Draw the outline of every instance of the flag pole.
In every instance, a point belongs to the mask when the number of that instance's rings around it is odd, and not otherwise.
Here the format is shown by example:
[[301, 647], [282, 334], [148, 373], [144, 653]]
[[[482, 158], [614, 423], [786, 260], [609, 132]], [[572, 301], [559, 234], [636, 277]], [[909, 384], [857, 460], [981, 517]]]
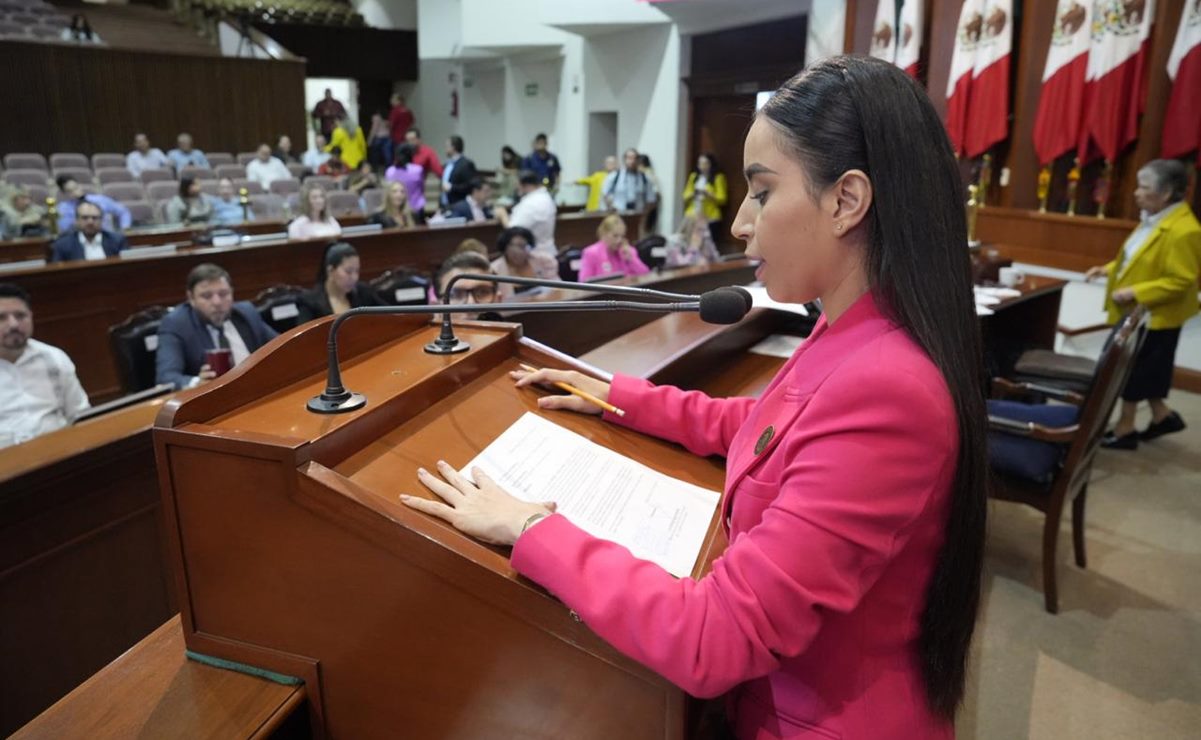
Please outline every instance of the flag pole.
[[1113, 171], [1113, 164], [1112, 160], [1106, 159], [1103, 172], [1101, 177], [1094, 187], [1094, 200], [1097, 204], [1098, 208], [1096, 218], [1102, 220], [1106, 218], [1105, 211], [1106, 205], [1109, 197]]
[[978, 207], [982, 209], [986, 207], [986, 203], [988, 195], [991, 178], [991, 169], [992, 159], [990, 153], [985, 153], [982, 158], [982, 162], [978, 177]]

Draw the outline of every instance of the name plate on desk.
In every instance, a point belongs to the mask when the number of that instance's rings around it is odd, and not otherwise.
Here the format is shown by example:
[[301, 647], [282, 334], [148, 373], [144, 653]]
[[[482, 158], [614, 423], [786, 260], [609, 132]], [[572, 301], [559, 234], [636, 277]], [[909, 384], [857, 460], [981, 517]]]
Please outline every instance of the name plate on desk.
[[177, 245], [173, 244], [151, 247], [134, 247], [119, 252], [120, 259], [140, 259], [171, 255], [175, 254], [177, 250]]
[[43, 267], [47, 264], [45, 259], [34, 259], [32, 260], [26, 260], [3, 263], [0, 263], [0, 273], [18, 271], [30, 269], [34, 269]]

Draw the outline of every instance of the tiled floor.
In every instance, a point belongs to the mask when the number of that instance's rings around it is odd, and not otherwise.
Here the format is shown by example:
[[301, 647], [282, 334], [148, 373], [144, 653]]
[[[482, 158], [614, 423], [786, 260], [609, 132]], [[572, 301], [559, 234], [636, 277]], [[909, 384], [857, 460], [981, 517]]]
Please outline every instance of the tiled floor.
[[[1201, 738], [1201, 395], [1174, 392], [1168, 402], [1192, 424], [1189, 429], [1145, 445], [1137, 452], [1100, 451], [1094, 470], [1086, 509], [1088, 570], [1077, 569], [1072, 560], [1070, 530], [1066, 515], [1059, 546], [1060, 615], [1050, 615], [1043, 610], [1040, 563], [1042, 515], [1025, 506], [992, 502], [984, 588], [984, 606], [974, 645], [968, 697], [957, 721], [958, 737], [1006, 740], [1032, 738], [1051, 740], [1129, 738], [1164, 740]], [[1138, 427], [1145, 427], [1149, 413], [1143, 411]]]

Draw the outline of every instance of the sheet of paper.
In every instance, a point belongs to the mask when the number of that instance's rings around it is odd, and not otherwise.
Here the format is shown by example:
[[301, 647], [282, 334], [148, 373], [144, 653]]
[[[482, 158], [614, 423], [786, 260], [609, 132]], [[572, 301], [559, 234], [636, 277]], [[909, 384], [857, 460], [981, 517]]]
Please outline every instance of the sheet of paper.
[[760, 285], [753, 284], [744, 287], [752, 296], [753, 302], [753, 306], [757, 308], [766, 308], [795, 313], [805, 316], [809, 316], [811, 312], [802, 304], [791, 304], [778, 302], [773, 300], [768, 296], [766, 287]]
[[804, 341], [803, 337], [791, 335], [773, 334], [765, 338], [749, 349], [749, 353], [788, 359]]
[[528, 411], [460, 471], [469, 476], [472, 468], [479, 467], [512, 495], [529, 502], [555, 501], [559, 512], [590, 534], [623, 545], [639, 558], [652, 561], [679, 578], [690, 576], [721, 494], [667, 476], [606, 448]]

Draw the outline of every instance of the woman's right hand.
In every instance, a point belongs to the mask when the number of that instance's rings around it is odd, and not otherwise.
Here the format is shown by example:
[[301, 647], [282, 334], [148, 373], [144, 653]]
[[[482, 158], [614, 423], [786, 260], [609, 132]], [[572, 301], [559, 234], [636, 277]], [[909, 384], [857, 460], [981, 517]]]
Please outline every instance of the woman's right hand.
[[1097, 278], [1107, 276], [1107, 271], [1106, 267], [1102, 265], [1103, 266], [1095, 266], [1088, 269], [1085, 274], [1084, 278], [1086, 282], [1091, 281]]
[[[608, 402], [611, 384], [577, 372], [552, 369], [541, 369], [534, 372], [519, 370], [510, 372], [510, 376], [515, 380], [517, 388], [538, 384], [552, 387], [555, 382], [563, 382], [585, 391], [602, 400]], [[580, 413], [601, 415], [603, 410], [591, 402], [571, 394], [544, 396], [538, 399], [538, 406], [543, 409], [558, 409], [574, 411]]]

